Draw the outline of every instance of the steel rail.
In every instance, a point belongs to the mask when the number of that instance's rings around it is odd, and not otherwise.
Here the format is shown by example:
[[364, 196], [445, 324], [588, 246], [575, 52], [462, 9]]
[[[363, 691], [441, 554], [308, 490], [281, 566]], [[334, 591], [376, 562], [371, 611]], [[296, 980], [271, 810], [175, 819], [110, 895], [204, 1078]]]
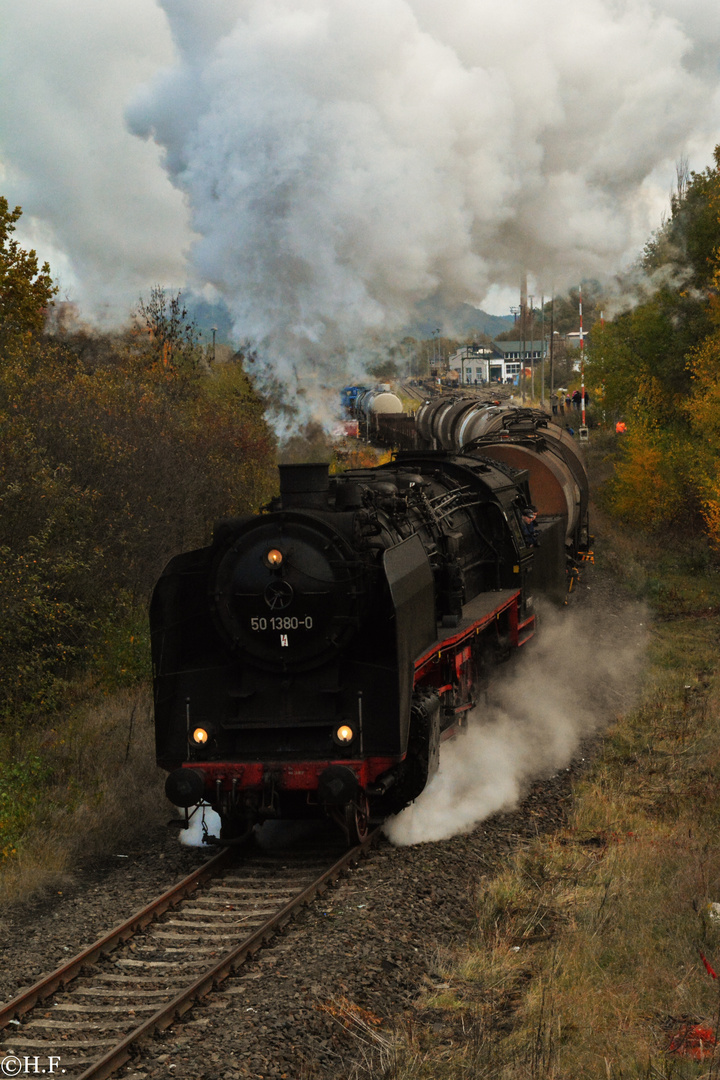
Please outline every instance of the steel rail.
[[416, 387], [410, 386], [408, 382], [403, 381], [399, 383], [402, 392], [407, 396], [419, 401], [424, 401], [428, 396], [426, 391], [420, 390]]
[[382, 829], [377, 828], [360, 844], [350, 849], [311, 884], [285, 905], [265, 923], [164, 1005], [146, 1021], [128, 1034], [79, 1076], [77, 1080], [104, 1080], [129, 1060], [131, 1046], [156, 1031], [165, 1029], [187, 1012], [198, 999], [207, 995], [240, 966], [247, 956], [255, 953], [275, 932], [286, 924], [297, 909], [307, 904], [337, 879], [350, 864], [358, 862], [360, 858], [379, 838]]
[[196, 870], [132, 916], [50, 974], [44, 977], [0, 1009], [0, 1029], [7, 1027], [10, 1021], [25, 1014], [37, 1004], [74, 979], [81, 973], [82, 968], [126, 941], [138, 931], [193, 892], [197, 886], [207, 878], [213, 876], [232, 859], [234, 852], [226, 847]]

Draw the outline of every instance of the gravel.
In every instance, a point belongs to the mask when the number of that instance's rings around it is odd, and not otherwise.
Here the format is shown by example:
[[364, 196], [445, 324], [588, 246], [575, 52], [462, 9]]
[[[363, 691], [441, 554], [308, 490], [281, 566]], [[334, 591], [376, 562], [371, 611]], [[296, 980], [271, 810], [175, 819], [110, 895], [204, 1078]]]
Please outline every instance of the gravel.
[[0, 923], [0, 947], [2, 951], [0, 970], [0, 1000], [7, 1002], [27, 987], [74, 956], [145, 905], [178, 880], [191, 872], [208, 857], [208, 852], [179, 845], [177, 830], [160, 828], [141, 840], [137, 839], [133, 847], [87, 863], [66, 875], [61, 888], [3, 913]]
[[[380, 1019], [385, 1028], [412, 1009], [424, 981], [430, 976], [436, 949], [467, 936], [473, 924], [473, 897], [482, 876], [493, 872], [512, 851], [538, 833], [556, 828], [565, 818], [573, 775], [584, 765], [579, 764], [532, 788], [519, 810], [484, 821], [471, 835], [398, 849], [383, 841], [333, 889], [317, 900], [212, 997], [196, 1005], [185, 1022], [152, 1037], [118, 1074], [126, 1080], [172, 1076], [196, 1080], [254, 1077], [330, 1080], [347, 1075], [363, 1047], [344, 1024], [341, 1012], [344, 1001], [367, 1011], [368, 1024]], [[0, 992], [5, 1001], [96, 939], [103, 932], [124, 919], [207, 857], [206, 851], [181, 847], [174, 831], [151, 834], [144, 849], [124, 852], [77, 870], [59, 892], [6, 916], [2, 926], [3, 964], [0, 973]]]
[[[551, 778], [534, 784], [517, 810], [492, 817], [464, 836], [397, 849], [384, 840], [333, 889], [311, 904], [288, 927], [207, 1000], [197, 1004], [183, 1022], [151, 1038], [117, 1074], [127, 1080], [173, 1077], [189, 1080], [236, 1080], [243, 1077], [300, 1080], [338, 1080], [350, 1076], [365, 1052], [356, 1025], [350, 1030], [342, 1021], [344, 1003], [366, 1010], [363, 1015], [372, 1030], [378, 1020], [386, 1031], [408, 1016], [418, 1018], [416, 1003], [429, 978], [435, 984], [434, 959], [439, 949], [466, 939], [473, 926], [476, 895], [483, 876], [496, 872], [511, 853], [540, 833], [551, 832], [563, 824], [570, 804], [572, 783], [585, 768], [593, 747], [585, 745], [574, 763]], [[155, 830], [134, 848], [78, 868], [58, 891], [20, 909], [4, 913], [0, 928], [4, 962], [0, 967], [0, 997], [6, 1001], [116, 925], [207, 858], [207, 850], [181, 847], [175, 831]], [[424, 1022], [443, 1019], [425, 1015]]]

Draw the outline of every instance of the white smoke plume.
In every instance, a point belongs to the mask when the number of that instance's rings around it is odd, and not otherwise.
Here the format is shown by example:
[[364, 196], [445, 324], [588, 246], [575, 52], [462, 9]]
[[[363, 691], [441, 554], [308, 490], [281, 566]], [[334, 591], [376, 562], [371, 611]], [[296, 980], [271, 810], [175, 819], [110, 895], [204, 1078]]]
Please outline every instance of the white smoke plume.
[[384, 826], [389, 839], [399, 846], [447, 838], [469, 830], [492, 814], [517, 807], [528, 784], [568, 766], [583, 740], [627, 707], [637, 690], [640, 664], [646, 641], [646, 613], [639, 605], [621, 609], [615, 603], [610, 611], [571, 610], [565, 615], [547, 611], [540, 623], [540, 632], [528, 656], [520, 656], [512, 673], [499, 669], [493, 682], [491, 702], [476, 709], [465, 734], [441, 747], [440, 769], [419, 798]]
[[339, 355], [370, 330], [380, 333], [402, 325], [415, 302], [434, 295], [449, 303], [480, 303], [493, 283], [515, 284], [523, 268], [549, 287], [610, 268], [648, 234], [642, 187], [658, 165], [687, 146], [688, 132], [702, 138], [718, 121], [717, 69], [707, 39], [720, 37], [717, 13], [705, 2], [685, 5], [643, 0], [557, 0], [540, 6], [519, 0], [500, 5], [470, 0], [220, 0], [200, 6], [184, 0], [161, 0], [176, 43], [178, 61], [140, 94], [128, 112], [131, 129], [161, 144], [172, 181], [188, 196], [198, 240], [191, 255], [198, 282], [213, 284], [231, 307], [238, 330], [260, 343], [276, 377], [294, 388], [298, 371], [315, 370], [320, 383], [333, 381]]
[[155, 281], [180, 282], [186, 278], [185, 253], [192, 238], [183, 194], [171, 186], [162, 167], [159, 148], [133, 137], [125, 124], [124, 108], [140, 83], [152, 77], [160, 64], [172, 62], [174, 49], [165, 18], [153, 0], [126, 0], [118, 5], [87, 0], [34, 0], [26, 5], [0, 0], [0, 95], [0, 193], [24, 209], [17, 238], [49, 262], [62, 287], [59, 299], [79, 302], [83, 316], [111, 325], [126, 319], [141, 290], [147, 295]]
[[348, 353], [404, 324], [415, 303], [427, 299], [481, 306], [491, 287], [517, 286], [522, 271], [530, 273], [539, 294], [617, 267], [640, 249], [666, 204], [676, 159], [685, 154], [696, 169], [709, 164], [720, 120], [720, 13], [712, 0], [505, 0], [204, 0], [131, 0], [119, 7], [85, 0], [35, 0], [26, 6], [0, 0], [3, 7], [1, 161], [6, 194], [24, 206], [31, 238], [62, 267], [80, 300], [101, 309], [115, 296], [148, 288], [156, 280], [221, 295], [232, 310], [237, 334], [261, 344], [266, 373], [322, 403], [324, 386], [337, 386]]

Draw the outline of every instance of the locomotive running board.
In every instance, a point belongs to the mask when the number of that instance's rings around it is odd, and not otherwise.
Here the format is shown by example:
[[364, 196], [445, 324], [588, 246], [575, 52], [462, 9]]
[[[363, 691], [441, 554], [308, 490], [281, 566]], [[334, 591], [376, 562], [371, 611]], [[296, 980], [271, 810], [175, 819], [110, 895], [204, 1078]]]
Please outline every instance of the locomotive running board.
[[521, 646], [533, 636], [535, 619], [534, 615], [520, 623], [518, 619], [518, 606], [520, 599], [520, 590], [513, 589], [481, 594], [463, 607], [463, 615], [457, 627], [441, 629], [438, 637], [429, 650], [425, 651], [415, 662], [415, 677], [416, 681], [427, 666], [440, 658], [445, 651], [455, 649], [487, 628], [504, 614], [508, 614], [509, 628], [513, 646]]

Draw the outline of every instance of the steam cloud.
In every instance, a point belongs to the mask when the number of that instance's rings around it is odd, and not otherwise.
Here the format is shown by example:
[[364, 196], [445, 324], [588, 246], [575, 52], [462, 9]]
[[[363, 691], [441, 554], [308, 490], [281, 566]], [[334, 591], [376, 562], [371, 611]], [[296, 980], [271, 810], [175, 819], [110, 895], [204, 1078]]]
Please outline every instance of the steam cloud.
[[337, 383], [347, 351], [404, 324], [415, 303], [428, 298], [481, 305], [491, 286], [513, 286], [527, 270], [544, 292], [610, 269], [641, 247], [666, 204], [675, 161], [684, 153], [698, 169], [707, 165], [718, 131], [720, 12], [712, 0], [554, 0], [541, 5], [525, 0], [364, 0], [130, 0], [119, 8], [83, 0], [17, 5], [1, 0], [4, 8], [2, 170], [6, 191], [25, 207], [32, 239], [97, 311], [123, 290], [145, 291], [157, 279], [222, 295], [233, 313], [237, 333], [261, 344], [267, 372], [292, 390]]
[[0, 91], [4, 105], [0, 114], [0, 190], [11, 204], [24, 207], [17, 238], [49, 262], [61, 285], [60, 299], [70, 298], [81, 305], [84, 315], [100, 323], [125, 321], [141, 290], [146, 294], [156, 281], [181, 283], [186, 275], [185, 252], [192, 238], [183, 195], [168, 183], [157, 147], [134, 138], [126, 128], [123, 109], [139, 85], [173, 59], [173, 46], [165, 18], [152, 0], [127, 0], [119, 5], [82, 0], [34, 0], [29, 5], [0, 0]]
[[640, 662], [644, 648], [646, 617], [641, 607], [630, 607], [620, 612], [615, 606], [608, 612], [573, 610], [563, 617], [553, 612], [543, 613], [542, 630], [530, 653], [507, 678], [501, 670], [493, 684], [493, 700], [485, 707], [477, 707], [465, 734], [441, 747], [440, 769], [418, 800], [384, 826], [388, 837], [399, 846], [446, 838], [469, 830], [495, 812], [515, 808], [530, 781], [548, 776], [569, 764], [582, 741], [629, 704], [636, 689]]
[[[352, 330], [406, 316], [409, 304], [439, 291], [453, 301], [480, 301], [494, 281], [516, 285], [520, 271], [570, 278], [612, 265], [627, 249], [640, 186], [658, 163], [686, 145], [687, 134], [710, 120], [703, 66], [690, 38], [693, 4], [680, 24], [658, 3], [556, 2], [542, 9], [517, 1], [501, 7], [468, 0], [373, 0], [360, 6], [350, 0], [223, 0], [204, 6], [163, 0], [179, 53], [177, 65], [149, 86], [129, 111], [131, 128], [165, 147], [168, 172], [189, 198], [200, 237], [193, 260], [201, 281], [214, 283], [232, 304], [243, 326], [259, 339], [281, 327], [314, 341], [336, 322]], [[704, 68], [717, 87], [716, 67], [712, 59]]]
[[230, 305], [238, 331], [261, 343], [272, 373], [294, 390], [298, 371], [314, 370], [318, 383], [337, 385], [338, 356], [370, 330], [380, 334], [404, 324], [415, 302], [434, 296], [450, 304], [480, 303], [493, 283], [516, 284], [525, 269], [546, 287], [610, 268], [648, 232], [642, 187], [657, 165], [687, 148], [688, 132], [707, 133], [708, 98], [717, 93], [717, 67], [708, 39], [720, 37], [717, 13], [706, 3], [559, 0], [540, 6], [519, 0], [500, 5], [467, 0], [272, 0], [219, 0], [201, 7], [186, 0], [161, 0], [176, 43], [178, 61], [140, 94], [128, 112], [131, 129], [163, 146], [170, 178], [188, 197], [198, 241], [191, 256], [198, 283], [211, 283]]

